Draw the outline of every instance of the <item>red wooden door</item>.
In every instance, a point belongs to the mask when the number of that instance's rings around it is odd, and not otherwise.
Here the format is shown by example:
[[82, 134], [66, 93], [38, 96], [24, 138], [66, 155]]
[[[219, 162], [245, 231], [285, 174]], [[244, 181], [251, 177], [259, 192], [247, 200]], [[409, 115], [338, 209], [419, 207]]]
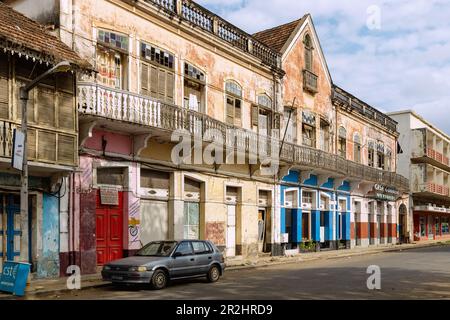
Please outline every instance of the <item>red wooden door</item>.
[[97, 265], [103, 265], [111, 261], [123, 258], [123, 193], [119, 192], [119, 206], [111, 206], [101, 205], [100, 198], [100, 192], [98, 192], [97, 197], [96, 220], [96, 231], [97, 253]]

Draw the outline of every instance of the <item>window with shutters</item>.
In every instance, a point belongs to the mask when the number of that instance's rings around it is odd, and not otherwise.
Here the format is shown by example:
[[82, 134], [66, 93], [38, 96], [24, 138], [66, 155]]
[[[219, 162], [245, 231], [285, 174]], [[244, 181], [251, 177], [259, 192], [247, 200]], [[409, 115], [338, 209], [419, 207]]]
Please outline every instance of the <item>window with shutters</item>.
[[284, 130], [283, 135], [285, 131], [286, 133], [285, 137], [286, 135], [285, 141], [289, 143], [293, 143], [296, 144], [297, 142], [297, 114], [296, 110], [289, 107], [285, 107], [284, 112]]
[[231, 125], [234, 125], [239, 127], [242, 126], [242, 88], [236, 82], [232, 81], [228, 81], [226, 84], [226, 122]]
[[355, 133], [353, 141], [354, 143], [354, 147], [353, 145], [354, 151], [353, 149], [354, 153], [353, 160], [358, 163], [361, 163], [361, 139], [359, 134], [357, 133]]
[[205, 102], [206, 98], [205, 91], [206, 91], [205, 84], [205, 74], [197, 68], [189, 63], [184, 63], [184, 106], [185, 108], [199, 112], [205, 112]]
[[98, 80], [103, 84], [109, 87], [117, 89], [122, 89], [126, 90], [127, 74], [126, 75], [127, 67], [127, 61], [129, 46], [129, 39], [126, 35], [104, 30], [99, 30], [97, 40], [97, 68], [99, 72], [97, 76]]
[[346, 139], [347, 134], [346, 130], [344, 127], [340, 127], [339, 129], [338, 136], [338, 155], [339, 155], [344, 158], [346, 158], [347, 153], [347, 137]]
[[387, 171], [391, 171], [392, 169], [392, 150], [390, 148], [386, 148], [385, 163], [385, 168]]
[[40, 160], [50, 162], [56, 162], [56, 133], [47, 132], [43, 131], [39, 131], [38, 134], [38, 160]]
[[174, 55], [156, 47], [145, 43], [141, 43], [141, 54], [140, 89], [140, 93], [168, 103], [174, 103], [175, 91], [175, 77], [174, 68], [175, 60]]
[[59, 128], [69, 130], [75, 130], [75, 112], [74, 99], [73, 95], [65, 93], [59, 93], [58, 102], [58, 118]]
[[5, 119], [9, 119], [9, 87], [8, 83], [9, 73], [9, 60], [7, 56], [3, 54], [0, 54], [0, 118]]
[[75, 144], [76, 142], [75, 138], [76, 137], [59, 134], [58, 137], [58, 162], [63, 163], [61, 164], [74, 165], [76, 162], [76, 155], [75, 153], [77, 149]]
[[303, 123], [302, 128], [302, 133], [303, 145], [310, 147], [315, 148], [316, 144], [315, 135], [315, 127], [312, 126], [307, 124]]
[[55, 111], [55, 93], [53, 89], [52, 90], [42, 87], [38, 87], [37, 97], [38, 103], [38, 123], [54, 127], [56, 126], [55, 120], [56, 116]]
[[272, 106], [272, 99], [265, 94], [261, 95], [258, 95], [257, 100], [258, 104], [252, 106], [252, 126], [257, 127], [259, 134], [267, 136], [271, 133], [273, 117]]
[[311, 38], [309, 34], [307, 34], [304, 39], [305, 63], [305, 69], [311, 72], [313, 72], [313, 50]]

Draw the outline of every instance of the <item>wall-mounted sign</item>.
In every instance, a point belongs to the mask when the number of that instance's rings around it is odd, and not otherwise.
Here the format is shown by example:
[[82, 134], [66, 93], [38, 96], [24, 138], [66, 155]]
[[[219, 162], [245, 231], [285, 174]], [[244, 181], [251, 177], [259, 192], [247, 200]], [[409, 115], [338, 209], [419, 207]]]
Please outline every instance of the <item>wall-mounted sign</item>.
[[10, 261], [6, 261], [3, 266], [2, 273], [0, 279], [0, 290], [11, 293], [17, 296], [24, 296], [29, 272], [30, 272], [30, 264], [26, 263], [19, 263]]
[[118, 206], [119, 204], [119, 193], [118, 189], [114, 188], [101, 188], [100, 191], [101, 204], [103, 205], [107, 205]]
[[396, 189], [392, 187], [376, 184], [374, 187], [373, 192], [375, 197], [380, 200], [393, 201], [397, 200], [400, 194], [400, 192]]
[[25, 135], [22, 131], [18, 129], [14, 129], [13, 138], [12, 162], [11, 163], [13, 168], [14, 168], [21, 171], [23, 170], [24, 148], [25, 142]]

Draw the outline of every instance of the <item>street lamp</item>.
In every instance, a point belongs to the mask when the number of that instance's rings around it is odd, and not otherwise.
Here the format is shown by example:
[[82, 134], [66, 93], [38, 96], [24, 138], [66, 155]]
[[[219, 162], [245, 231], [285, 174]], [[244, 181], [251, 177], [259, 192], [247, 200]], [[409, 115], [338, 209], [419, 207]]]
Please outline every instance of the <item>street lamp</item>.
[[[26, 85], [20, 88], [20, 95], [22, 115], [21, 128], [24, 137], [23, 150], [23, 161], [21, 175], [20, 211], [22, 235], [28, 228], [28, 174], [27, 151], [27, 105], [29, 98], [29, 92], [39, 84], [43, 80], [49, 76], [58, 73], [63, 73], [67, 72], [71, 69], [71, 65], [67, 60], [59, 63], [36, 78]], [[20, 243], [21, 256], [28, 257], [28, 238], [26, 242], [22, 236]]]

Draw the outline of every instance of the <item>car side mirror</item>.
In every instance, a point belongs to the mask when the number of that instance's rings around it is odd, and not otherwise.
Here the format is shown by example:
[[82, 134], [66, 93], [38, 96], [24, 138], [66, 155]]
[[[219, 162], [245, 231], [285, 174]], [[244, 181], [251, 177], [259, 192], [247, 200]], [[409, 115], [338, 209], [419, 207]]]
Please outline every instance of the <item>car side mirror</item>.
[[175, 258], [183, 256], [184, 255], [180, 252], [176, 252], [173, 254], [173, 258]]

